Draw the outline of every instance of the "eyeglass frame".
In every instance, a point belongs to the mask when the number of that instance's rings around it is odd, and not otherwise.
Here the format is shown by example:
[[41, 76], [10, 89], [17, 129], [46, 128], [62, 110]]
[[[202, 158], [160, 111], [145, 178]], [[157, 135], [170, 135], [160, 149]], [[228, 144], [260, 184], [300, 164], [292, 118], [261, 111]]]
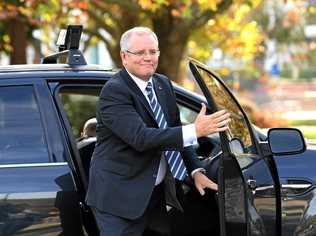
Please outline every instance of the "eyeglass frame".
[[143, 50], [134, 52], [127, 50], [124, 51], [132, 55], [139, 57], [143, 57], [149, 55], [147, 56], [155, 57], [153, 56], [158, 57], [160, 56], [160, 50], [158, 50], [152, 51], [154, 50], [145, 51]]

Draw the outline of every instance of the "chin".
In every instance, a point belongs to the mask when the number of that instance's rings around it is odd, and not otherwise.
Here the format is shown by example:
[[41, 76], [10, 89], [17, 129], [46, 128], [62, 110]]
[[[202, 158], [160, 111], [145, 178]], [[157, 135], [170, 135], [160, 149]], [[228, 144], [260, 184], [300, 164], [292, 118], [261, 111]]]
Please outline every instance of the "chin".
[[148, 81], [146, 80], [150, 80], [148, 79], [154, 74], [152, 73], [143, 73], [145, 74], [140, 74], [136, 77], [138, 77], [142, 79]]
[[151, 71], [147, 71], [141, 74], [144, 76], [149, 76], [149, 77], [153, 75], [155, 72], [154, 70], [149, 70]]

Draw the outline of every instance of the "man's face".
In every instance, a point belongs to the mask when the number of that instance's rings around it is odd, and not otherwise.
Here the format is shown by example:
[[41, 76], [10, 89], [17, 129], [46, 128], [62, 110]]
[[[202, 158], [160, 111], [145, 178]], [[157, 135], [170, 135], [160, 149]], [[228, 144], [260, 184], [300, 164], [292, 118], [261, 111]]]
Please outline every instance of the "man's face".
[[152, 55], [159, 50], [158, 45], [156, 41], [152, 35], [148, 34], [136, 35], [138, 34], [133, 34], [130, 39], [130, 47], [127, 52], [122, 50], [121, 56], [124, 67], [132, 74], [138, 77], [143, 80], [147, 81], [155, 72], [158, 64], [158, 60], [159, 56], [156, 54]]

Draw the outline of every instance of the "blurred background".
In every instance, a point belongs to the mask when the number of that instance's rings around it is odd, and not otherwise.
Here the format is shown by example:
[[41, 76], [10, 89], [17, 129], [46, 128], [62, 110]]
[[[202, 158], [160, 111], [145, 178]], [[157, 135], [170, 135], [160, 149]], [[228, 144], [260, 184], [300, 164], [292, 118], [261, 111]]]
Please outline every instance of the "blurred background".
[[57, 51], [55, 45], [60, 28], [66, 28], [68, 24], [83, 24], [84, 32], [80, 46], [89, 64], [102, 64], [105, 69], [120, 68], [119, 47], [119, 40], [122, 33], [132, 27], [141, 25], [151, 27], [159, 37], [161, 54], [158, 72], [166, 74], [174, 81], [192, 90], [196, 88], [187, 66], [187, 57], [192, 57], [206, 64], [220, 75], [241, 102], [255, 124], [262, 128], [279, 126], [300, 128], [309, 140], [316, 141], [316, 0], [117, 0], [41, 0], [1, 0], [0, 5], [0, 65], [31, 63], [40, 63], [42, 57]]

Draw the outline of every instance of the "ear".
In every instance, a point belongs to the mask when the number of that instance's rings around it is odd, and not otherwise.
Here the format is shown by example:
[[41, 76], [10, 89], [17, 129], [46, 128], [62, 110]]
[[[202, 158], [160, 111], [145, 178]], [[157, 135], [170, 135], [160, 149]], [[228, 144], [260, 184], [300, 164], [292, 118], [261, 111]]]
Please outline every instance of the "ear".
[[120, 55], [122, 62], [123, 66], [124, 65], [126, 60], [126, 56], [127, 56], [125, 52], [121, 51], [120, 54]]

